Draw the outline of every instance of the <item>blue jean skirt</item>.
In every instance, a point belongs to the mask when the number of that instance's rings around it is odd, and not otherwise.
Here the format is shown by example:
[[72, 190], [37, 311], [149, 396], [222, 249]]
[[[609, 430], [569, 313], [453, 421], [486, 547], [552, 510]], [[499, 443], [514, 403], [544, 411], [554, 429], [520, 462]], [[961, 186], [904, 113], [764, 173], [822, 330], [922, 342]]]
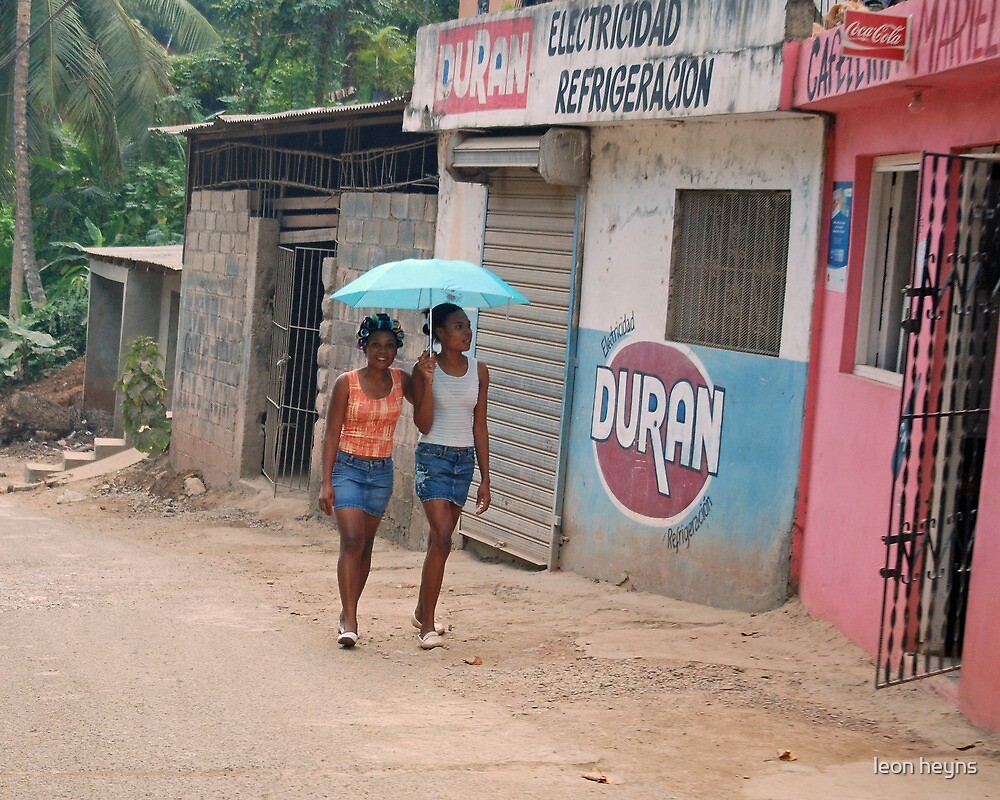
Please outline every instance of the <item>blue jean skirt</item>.
[[439, 499], [444, 499], [458, 506], [464, 506], [467, 499], [475, 465], [475, 447], [451, 447], [420, 442], [416, 447], [415, 462], [415, 483], [416, 493], [421, 502]]
[[341, 452], [337, 455], [331, 478], [335, 494], [334, 501], [334, 509], [356, 508], [372, 516], [383, 517], [393, 490], [394, 470], [392, 458], [374, 459], [363, 458]]

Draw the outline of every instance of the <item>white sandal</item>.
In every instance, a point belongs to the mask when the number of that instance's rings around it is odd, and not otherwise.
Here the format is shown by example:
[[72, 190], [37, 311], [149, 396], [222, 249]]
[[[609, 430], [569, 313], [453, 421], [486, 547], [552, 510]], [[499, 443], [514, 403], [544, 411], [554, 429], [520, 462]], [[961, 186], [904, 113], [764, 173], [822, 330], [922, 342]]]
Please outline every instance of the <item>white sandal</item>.
[[[443, 635], [446, 633], [447, 629], [443, 623], [435, 622], [434, 630], [439, 635]], [[422, 628], [422, 624], [414, 612], [411, 616], [411, 625], [418, 630]]]
[[338, 626], [338, 634], [337, 643], [346, 648], [353, 647], [358, 641], [359, 637], [357, 632], [349, 631], [344, 630], [342, 626]]
[[445, 643], [443, 637], [435, 631], [430, 631], [426, 633], [417, 633], [420, 648], [424, 650], [430, 650], [439, 647], [444, 647]]

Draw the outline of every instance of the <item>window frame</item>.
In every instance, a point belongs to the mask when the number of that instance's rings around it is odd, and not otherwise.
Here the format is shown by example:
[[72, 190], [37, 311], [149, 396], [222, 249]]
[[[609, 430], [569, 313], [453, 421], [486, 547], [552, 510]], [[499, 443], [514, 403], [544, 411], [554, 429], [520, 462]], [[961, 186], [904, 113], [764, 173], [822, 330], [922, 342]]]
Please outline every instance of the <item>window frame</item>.
[[[895, 282], [887, 279], [886, 271], [882, 266], [893, 252], [893, 271], [900, 269], [904, 271], [901, 285], [908, 285], [911, 276], [915, 248], [919, 247], [915, 233], [915, 224], [919, 208], [920, 174], [921, 154], [916, 152], [876, 158], [872, 164], [868, 201], [868, 216], [862, 264], [856, 340], [852, 360], [854, 375], [899, 387], [903, 381], [903, 364], [896, 370], [877, 365], [872, 354], [873, 337], [878, 337], [875, 346], [883, 352], [888, 345], [889, 335], [887, 327], [880, 333], [874, 316], [874, 300], [884, 301]], [[896, 189], [892, 184], [893, 174], [915, 174], [917, 183], [914, 189], [912, 214], [914, 225], [908, 226], [909, 255], [903, 263], [899, 261], [898, 249], [903, 231], [890, 227], [896, 223], [889, 219], [890, 212], [901, 197], [892, 197]], [[899, 301], [900, 323], [905, 310], [905, 302], [901, 297]], [[900, 331], [897, 352], [902, 344], [902, 335]], [[892, 233], [893, 241], [885, 242]], [[885, 288], [879, 289], [879, 284], [885, 284]]]

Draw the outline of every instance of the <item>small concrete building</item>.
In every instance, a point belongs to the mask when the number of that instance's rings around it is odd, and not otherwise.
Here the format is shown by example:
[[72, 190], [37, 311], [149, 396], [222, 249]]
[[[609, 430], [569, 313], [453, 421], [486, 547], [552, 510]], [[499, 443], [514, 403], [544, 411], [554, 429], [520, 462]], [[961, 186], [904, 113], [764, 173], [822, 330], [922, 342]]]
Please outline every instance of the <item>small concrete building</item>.
[[888, 45], [878, 59], [845, 52], [844, 28], [825, 32], [800, 43], [793, 107], [830, 115], [831, 132], [824, 186], [820, 256], [823, 276], [813, 312], [813, 347], [795, 558], [800, 595], [810, 614], [828, 620], [877, 660], [879, 684], [890, 685], [950, 671], [961, 707], [974, 723], [1000, 731], [1000, 622], [1000, 436], [989, 410], [1000, 405], [998, 326], [1000, 315], [1000, 1], [908, 0], [874, 16], [859, 28], [879, 31]]
[[[188, 198], [175, 383], [171, 453], [177, 468], [199, 468], [210, 485], [226, 487], [262, 473], [279, 489], [301, 491], [304, 504], [315, 500], [327, 401], [336, 375], [364, 364], [354, 336], [360, 318], [373, 309], [352, 309], [326, 298], [340, 286], [384, 261], [432, 255], [437, 211], [437, 144], [434, 136], [402, 132], [403, 98], [378, 103], [299, 110], [263, 115], [223, 115], [211, 123], [173, 129], [188, 136]], [[397, 436], [398, 486], [382, 532], [403, 541], [409, 536], [414, 511], [412, 481], [416, 429], [404, 421]], [[419, 354], [421, 335], [416, 334], [400, 358], [403, 367]], [[417, 313], [400, 315], [407, 332], [417, 334]]]
[[167, 405], [170, 409], [173, 389], [181, 289], [182, 245], [154, 247], [118, 247], [88, 248], [84, 250], [89, 259], [90, 279], [84, 396], [84, 406], [113, 413], [115, 433], [119, 435], [123, 432], [119, 401], [114, 385], [118, 379], [123, 355], [132, 341], [141, 336], [153, 338], [166, 359], [162, 366], [167, 386]]
[[773, 608], [787, 597], [813, 299], [825, 129], [821, 115], [787, 112], [787, 42], [809, 36], [818, 9], [810, 0], [653, 0], [595, 3], [572, 0], [477, 16], [423, 28], [419, 32], [414, 92], [404, 120], [407, 130], [439, 133], [442, 164], [436, 255], [480, 261], [525, 293], [532, 305], [481, 312], [477, 320], [476, 353], [491, 369], [490, 417], [493, 507], [482, 517], [463, 516], [460, 531], [469, 539], [529, 561], [692, 601], [751, 610]]

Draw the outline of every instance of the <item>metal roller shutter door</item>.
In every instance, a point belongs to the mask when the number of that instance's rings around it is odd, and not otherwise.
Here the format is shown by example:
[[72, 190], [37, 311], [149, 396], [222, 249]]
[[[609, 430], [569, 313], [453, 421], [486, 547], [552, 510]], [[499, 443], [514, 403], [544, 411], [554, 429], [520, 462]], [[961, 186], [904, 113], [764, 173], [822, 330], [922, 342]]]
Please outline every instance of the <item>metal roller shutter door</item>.
[[[556, 503], [568, 343], [570, 331], [578, 209], [577, 189], [548, 184], [532, 173], [507, 173], [488, 188], [483, 263], [528, 297], [530, 305], [479, 311], [475, 354], [490, 367], [489, 421], [493, 506], [482, 516], [462, 515], [460, 529], [462, 534], [539, 565], [549, 565], [556, 515]], [[477, 472], [471, 495], [474, 499], [479, 477]]]

